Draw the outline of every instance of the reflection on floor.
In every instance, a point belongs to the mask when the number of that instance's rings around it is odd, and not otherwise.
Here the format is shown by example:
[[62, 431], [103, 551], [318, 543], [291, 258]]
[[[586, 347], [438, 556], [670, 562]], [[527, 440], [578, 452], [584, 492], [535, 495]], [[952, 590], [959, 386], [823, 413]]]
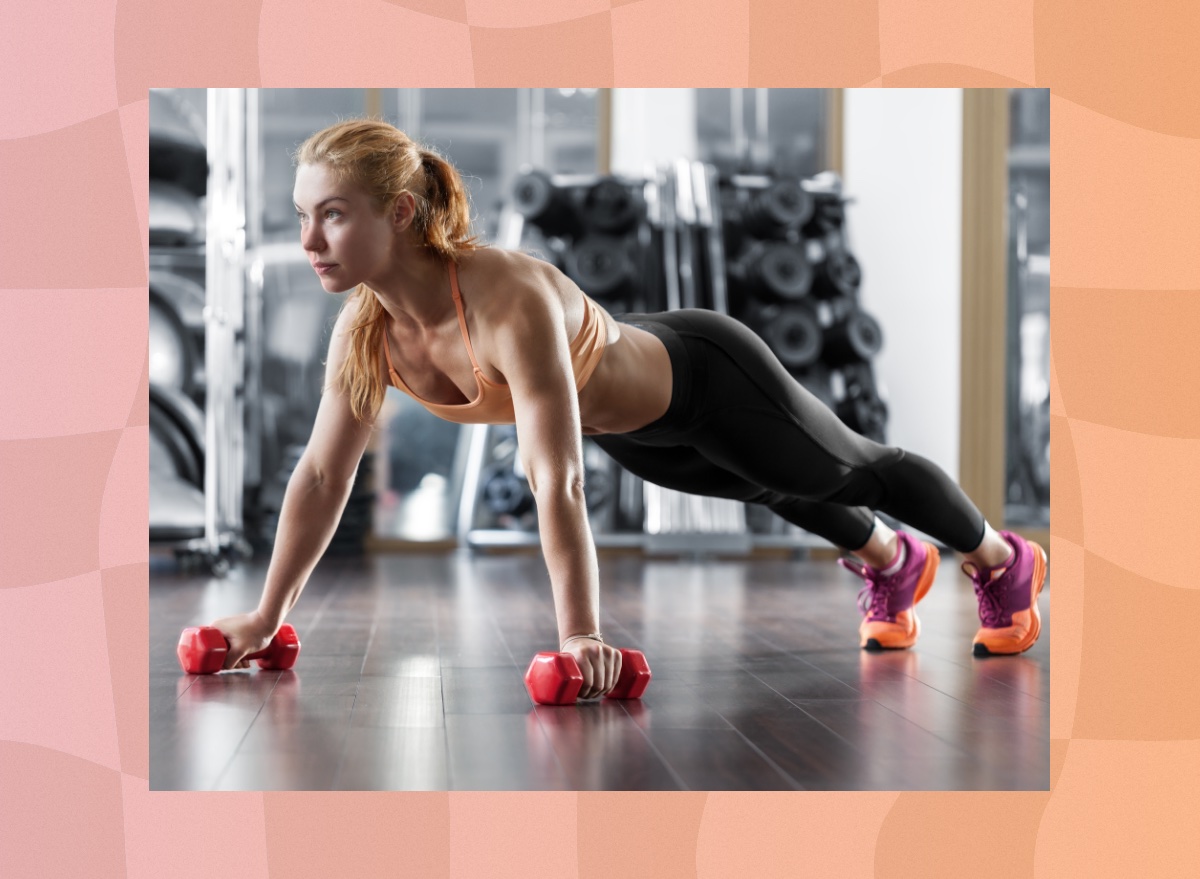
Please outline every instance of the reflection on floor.
[[181, 673], [173, 651], [181, 629], [256, 606], [266, 565], [256, 560], [223, 580], [158, 571], [152, 576], [150, 681], [151, 789], [694, 789], [1049, 789], [1049, 594], [1042, 593], [1043, 635], [1033, 649], [1018, 657], [974, 659], [969, 644], [978, 624], [974, 595], [950, 552], [920, 612], [923, 636], [914, 650], [876, 654], [857, 649], [855, 595], [862, 582], [830, 561], [688, 561], [601, 557], [602, 627], [610, 643], [644, 650], [654, 675], [641, 701], [598, 701], [566, 707], [533, 706], [522, 683], [524, 670], [535, 651], [554, 649], [556, 633], [549, 581], [540, 556], [472, 556], [463, 553], [440, 556], [390, 556], [321, 562], [290, 618], [302, 641], [301, 659], [292, 671], [240, 671], [200, 677]]

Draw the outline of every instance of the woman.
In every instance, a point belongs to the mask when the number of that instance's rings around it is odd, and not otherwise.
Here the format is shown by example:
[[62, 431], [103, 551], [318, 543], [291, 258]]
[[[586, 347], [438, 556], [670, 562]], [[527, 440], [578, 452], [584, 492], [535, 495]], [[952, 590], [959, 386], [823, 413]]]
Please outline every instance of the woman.
[[297, 151], [294, 197], [302, 243], [326, 292], [351, 292], [336, 322], [327, 360], [326, 384], [310, 441], [285, 494], [274, 552], [258, 610], [213, 622], [231, 642], [225, 668], [248, 668], [246, 655], [264, 647], [285, 619], [335, 530], [388, 383], [398, 387], [441, 417], [464, 423], [515, 423], [525, 472], [536, 500], [541, 541], [554, 592], [560, 649], [574, 655], [584, 676], [583, 699], [607, 694], [619, 672], [620, 654], [599, 635], [598, 571], [583, 492], [582, 434], [588, 434], [627, 470], [662, 487], [761, 504], [858, 558], [839, 562], [862, 576], [860, 645], [870, 648], [909, 648], [920, 634], [914, 607], [930, 588], [940, 560], [935, 546], [889, 528], [870, 511], [878, 508], [960, 550], [979, 598], [982, 626], [975, 638], [975, 653], [1021, 653], [1041, 632], [1036, 599], [1045, 576], [1045, 553], [1015, 534], [994, 531], [957, 485], [932, 462], [903, 450], [878, 444], [855, 434], [789, 375], [758, 336], [730, 317], [698, 309], [611, 317], [553, 266], [525, 255], [482, 247], [469, 235], [469, 201], [455, 168], [386, 123], [354, 119], [313, 134]]

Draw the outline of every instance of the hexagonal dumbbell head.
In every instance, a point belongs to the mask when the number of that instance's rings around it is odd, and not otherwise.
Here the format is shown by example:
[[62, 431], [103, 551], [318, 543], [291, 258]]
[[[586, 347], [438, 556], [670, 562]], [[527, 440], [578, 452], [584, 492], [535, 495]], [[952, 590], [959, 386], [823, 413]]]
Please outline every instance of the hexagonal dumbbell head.
[[550, 704], [561, 705], [574, 703], [582, 686], [583, 676], [573, 656], [567, 653], [549, 652], [540, 652], [533, 657], [524, 679], [531, 699], [538, 704]]
[[184, 628], [177, 647], [177, 655], [184, 671], [189, 674], [210, 674], [221, 670], [228, 651], [228, 643], [220, 631], [213, 627], [204, 626]]
[[633, 699], [640, 698], [646, 690], [651, 678], [651, 672], [645, 657], [641, 651], [621, 648], [622, 664], [618, 679], [612, 690], [607, 694], [607, 698], [622, 699]]
[[296, 663], [300, 649], [300, 641], [294, 628], [289, 624], [283, 624], [265, 650], [250, 655], [245, 658], [257, 660], [260, 668], [282, 670], [292, 668]]

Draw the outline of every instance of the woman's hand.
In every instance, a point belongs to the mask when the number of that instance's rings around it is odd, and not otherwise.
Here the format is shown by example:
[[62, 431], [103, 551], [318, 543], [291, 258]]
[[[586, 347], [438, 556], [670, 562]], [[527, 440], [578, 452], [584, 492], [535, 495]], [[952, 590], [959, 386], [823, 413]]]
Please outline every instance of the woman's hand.
[[584, 638], [578, 638], [566, 644], [561, 651], [573, 655], [583, 675], [583, 684], [578, 695], [579, 699], [588, 699], [597, 698], [606, 694], [614, 687], [621, 669], [622, 657], [620, 651], [597, 640]]
[[235, 669], [245, 669], [250, 667], [250, 660], [243, 658], [267, 647], [278, 630], [270, 626], [256, 610], [249, 613], [230, 616], [214, 621], [210, 625], [220, 630], [229, 644], [229, 647], [222, 670]]

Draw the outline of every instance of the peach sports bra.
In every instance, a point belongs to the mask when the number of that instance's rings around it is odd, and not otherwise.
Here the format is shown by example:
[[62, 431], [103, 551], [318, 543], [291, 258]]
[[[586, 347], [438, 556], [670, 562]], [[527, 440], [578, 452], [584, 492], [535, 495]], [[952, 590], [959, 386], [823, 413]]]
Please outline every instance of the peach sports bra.
[[[515, 424], [515, 413], [510, 389], [507, 384], [492, 382], [484, 376], [475, 357], [467, 328], [455, 263], [449, 262], [449, 270], [452, 292], [460, 327], [476, 380], [478, 393], [475, 399], [463, 404], [437, 404], [422, 399], [406, 386], [392, 363], [388, 338], [385, 332], [384, 345], [389, 371], [393, 385], [440, 418], [457, 423]], [[607, 340], [607, 328], [600, 306], [584, 294], [585, 312], [580, 330], [570, 345], [570, 354], [577, 392], [583, 389], [601, 359]]]

